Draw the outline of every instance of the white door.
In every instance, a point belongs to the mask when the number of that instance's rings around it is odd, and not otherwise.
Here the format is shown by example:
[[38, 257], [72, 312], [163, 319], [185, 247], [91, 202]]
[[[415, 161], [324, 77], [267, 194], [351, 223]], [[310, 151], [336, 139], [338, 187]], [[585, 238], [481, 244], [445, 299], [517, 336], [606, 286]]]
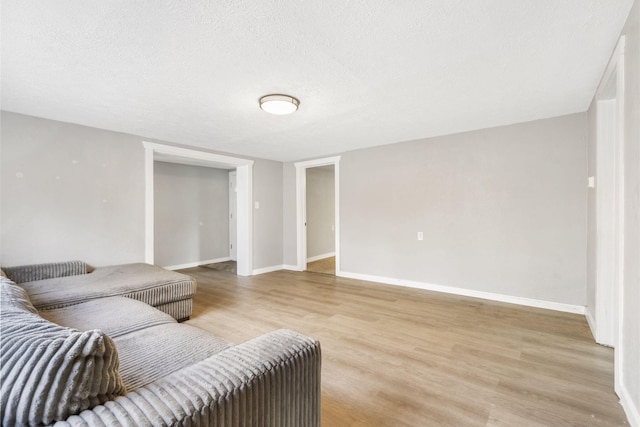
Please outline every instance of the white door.
[[236, 217], [237, 213], [237, 200], [236, 171], [229, 172], [229, 231], [230, 259], [236, 261], [237, 259], [237, 251], [236, 247], [237, 243], [237, 221]]

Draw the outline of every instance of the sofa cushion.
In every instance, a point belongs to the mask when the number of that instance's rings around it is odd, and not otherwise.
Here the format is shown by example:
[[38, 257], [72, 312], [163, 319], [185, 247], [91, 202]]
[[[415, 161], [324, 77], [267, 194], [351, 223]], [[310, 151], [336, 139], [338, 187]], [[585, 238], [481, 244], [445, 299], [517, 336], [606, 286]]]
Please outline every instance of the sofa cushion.
[[132, 391], [157, 380], [171, 373], [203, 360], [232, 346], [232, 344], [202, 329], [185, 324], [172, 323], [160, 325], [144, 329], [114, 338], [115, 343], [121, 360], [120, 373], [128, 391]]
[[113, 296], [128, 296], [154, 306], [184, 299], [192, 298], [196, 289], [196, 281], [189, 276], [144, 263], [136, 263], [96, 268], [93, 272], [82, 275], [63, 277], [22, 283], [19, 285], [26, 289], [35, 307], [39, 309], [54, 309], [84, 302], [88, 300]]
[[109, 337], [113, 338], [145, 328], [167, 323], [177, 323], [173, 317], [142, 302], [128, 298], [116, 296], [91, 300], [83, 303], [56, 309], [39, 311], [42, 317], [52, 322], [83, 331], [97, 329], [104, 331]]
[[118, 371], [119, 360], [113, 341], [101, 331], [96, 330], [81, 332], [54, 324], [44, 319], [30, 309], [24, 299], [23, 291], [16, 286], [3, 280], [1, 284], [1, 294], [0, 345], [2, 349], [0, 357], [0, 408], [2, 415], [2, 425], [46, 425], [113, 399], [126, 391]]

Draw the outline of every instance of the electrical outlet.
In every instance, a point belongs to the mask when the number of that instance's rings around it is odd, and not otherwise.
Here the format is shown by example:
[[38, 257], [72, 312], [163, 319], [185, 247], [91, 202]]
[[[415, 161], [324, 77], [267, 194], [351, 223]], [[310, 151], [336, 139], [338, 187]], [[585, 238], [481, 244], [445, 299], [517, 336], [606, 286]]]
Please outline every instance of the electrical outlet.
[[417, 232], [417, 240], [420, 241], [424, 240], [424, 236], [423, 232]]

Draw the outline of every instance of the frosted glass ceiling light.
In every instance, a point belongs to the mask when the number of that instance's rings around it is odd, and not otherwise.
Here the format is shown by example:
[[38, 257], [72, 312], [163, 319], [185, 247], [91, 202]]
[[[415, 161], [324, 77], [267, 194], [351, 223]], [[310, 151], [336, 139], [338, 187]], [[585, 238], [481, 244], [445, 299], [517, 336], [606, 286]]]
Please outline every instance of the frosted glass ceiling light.
[[271, 114], [282, 115], [290, 114], [296, 111], [299, 105], [299, 100], [289, 95], [274, 94], [270, 95], [266, 95], [259, 99], [261, 109]]

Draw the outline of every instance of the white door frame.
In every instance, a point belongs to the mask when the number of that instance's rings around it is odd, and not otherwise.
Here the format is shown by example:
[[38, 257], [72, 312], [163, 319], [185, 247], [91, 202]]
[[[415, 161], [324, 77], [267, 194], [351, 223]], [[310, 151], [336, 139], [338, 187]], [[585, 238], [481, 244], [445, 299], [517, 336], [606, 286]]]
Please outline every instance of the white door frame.
[[236, 169], [237, 181], [237, 274], [243, 276], [252, 276], [253, 262], [252, 175], [253, 161], [196, 150], [178, 147], [146, 141], [142, 141], [145, 151], [145, 261], [150, 264], [154, 264], [154, 161], [157, 160], [169, 162], [230, 169]]
[[237, 195], [236, 197], [237, 187], [236, 183], [237, 179], [237, 172], [234, 170], [229, 172], [229, 246], [229, 258], [234, 261], [237, 261]]
[[340, 156], [325, 158], [295, 163], [296, 171], [296, 194], [297, 228], [297, 270], [302, 271], [306, 270], [307, 258], [306, 208], [306, 169], [316, 167], [323, 166], [334, 165], [335, 181], [334, 185], [335, 209], [335, 242], [336, 264], [336, 275], [340, 274], [340, 240], [339, 199], [339, 166]]
[[621, 299], [623, 295], [624, 249], [624, 55], [625, 39], [623, 35], [619, 40], [596, 93], [596, 266], [595, 325], [594, 337], [598, 343], [614, 347], [615, 390], [619, 393], [620, 387], [622, 363], [622, 341], [619, 335], [623, 317], [623, 305]]
[[595, 326], [594, 337], [599, 344], [615, 347], [615, 338], [616, 324], [615, 290], [617, 286], [616, 266], [618, 257], [616, 249], [616, 216], [617, 212], [616, 193], [616, 165], [615, 159], [616, 143], [616, 99], [601, 99], [596, 100], [596, 185], [595, 189], [596, 211], [596, 256], [595, 281], [596, 285], [595, 294]]

